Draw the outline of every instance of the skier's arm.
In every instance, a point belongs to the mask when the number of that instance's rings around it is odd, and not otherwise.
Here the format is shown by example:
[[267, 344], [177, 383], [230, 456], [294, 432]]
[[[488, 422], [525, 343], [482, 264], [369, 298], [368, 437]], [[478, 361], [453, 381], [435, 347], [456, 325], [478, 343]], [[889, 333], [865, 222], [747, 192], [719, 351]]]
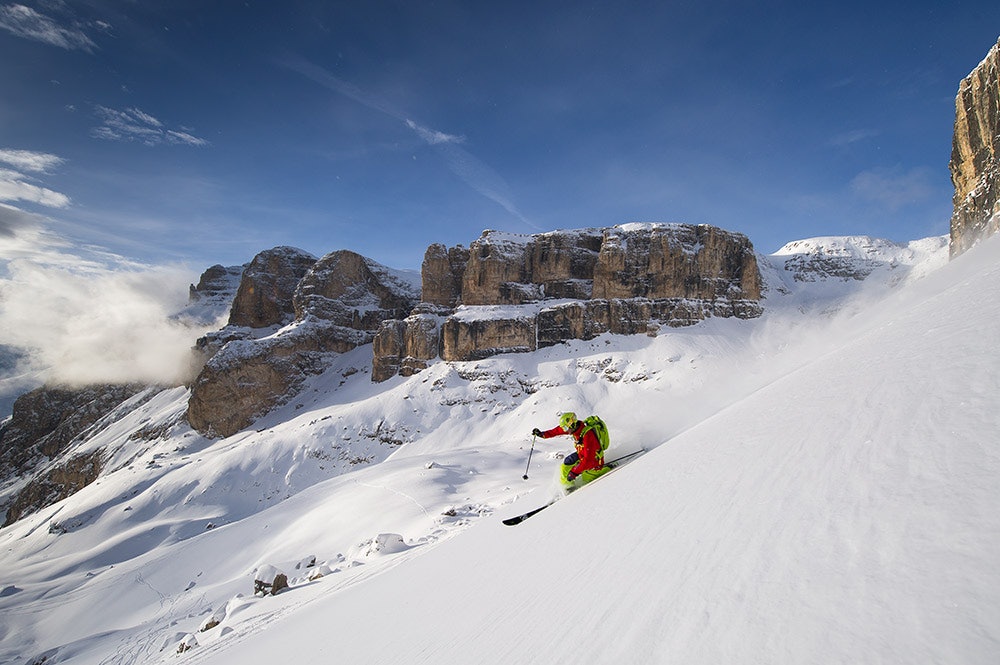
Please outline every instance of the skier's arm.
[[563, 430], [561, 426], [557, 426], [549, 430], [544, 431], [540, 431], [535, 435], [544, 439], [551, 438], [557, 436], [565, 435], [570, 434]]

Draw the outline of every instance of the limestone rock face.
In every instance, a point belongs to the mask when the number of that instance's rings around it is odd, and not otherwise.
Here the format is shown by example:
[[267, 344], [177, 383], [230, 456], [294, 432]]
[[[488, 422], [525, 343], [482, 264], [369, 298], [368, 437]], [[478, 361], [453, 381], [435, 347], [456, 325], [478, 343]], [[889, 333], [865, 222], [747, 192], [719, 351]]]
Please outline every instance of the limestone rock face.
[[392, 271], [354, 252], [342, 250], [326, 255], [312, 266], [295, 289], [293, 301], [296, 320], [301, 321], [310, 316], [352, 329], [375, 331], [384, 320], [405, 317], [420, 299], [420, 293], [408, 282], [394, 275]]
[[754, 300], [705, 300], [678, 298], [667, 299], [627, 298], [566, 303], [543, 309], [537, 314], [537, 348], [542, 348], [575, 339], [588, 340], [606, 332], [627, 335], [642, 334], [653, 334], [663, 325], [670, 327], [680, 327], [692, 325], [711, 317], [733, 317], [746, 319], [759, 317], [763, 312], [761, 305]]
[[[466, 251], [461, 246], [448, 250], [442, 245], [431, 245], [423, 262], [423, 302], [414, 313], [448, 315], [438, 329], [435, 317], [385, 323], [375, 343], [373, 380], [380, 381], [399, 373], [411, 373], [425, 367], [435, 343], [441, 358], [450, 361], [481, 359], [499, 353], [528, 351], [573, 339], [590, 339], [605, 332], [639, 334], [667, 326], [690, 325], [711, 316], [755, 317], [761, 315], [762, 280], [753, 248], [747, 237], [711, 226], [651, 223], [622, 225], [604, 229], [580, 229], [529, 235], [485, 231]], [[544, 308], [544, 302], [553, 300], [574, 300]]]
[[396, 375], [410, 376], [427, 367], [427, 362], [439, 356], [440, 336], [440, 317], [428, 314], [415, 314], [403, 320], [391, 320], [383, 322], [373, 342], [373, 363], [372, 380], [376, 382], [384, 381]]
[[278, 247], [258, 253], [247, 267], [233, 303], [229, 321], [229, 325], [256, 328], [264, 328], [275, 325], [284, 325], [294, 318], [293, 296], [300, 281], [306, 273], [316, 262], [316, 257], [304, 251], [289, 247]]
[[419, 288], [404, 274], [390, 270], [371, 260], [349, 251], [335, 251], [314, 262], [294, 288], [287, 292], [288, 306], [295, 314], [295, 321], [262, 339], [232, 337], [205, 364], [191, 388], [187, 417], [191, 426], [207, 436], [229, 436], [248, 426], [257, 418], [291, 398], [309, 376], [322, 372], [330, 363], [330, 354], [343, 353], [363, 344], [371, 343], [384, 320], [405, 316], [419, 301]]
[[702, 299], [731, 298], [759, 300], [761, 293], [761, 279], [752, 245], [746, 236], [706, 225], [654, 225], [630, 224], [606, 230], [594, 274], [593, 298], [691, 298]]
[[952, 257], [964, 252], [979, 240], [1000, 230], [1000, 163], [997, 158], [1000, 147], [1000, 39], [986, 57], [960, 84], [956, 100], [956, 114], [951, 159], [949, 164], [954, 191], [950, 236], [951, 240], [950, 251]]
[[528, 352], [536, 349], [534, 318], [479, 318], [468, 320], [451, 317], [444, 322], [441, 331], [442, 347], [441, 356], [444, 360], [457, 361], [479, 360], [497, 354], [515, 352]]
[[431, 244], [426, 251], [421, 271], [422, 279], [421, 299], [423, 303], [452, 309], [461, 301], [462, 281], [469, 259], [469, 250], [460, 245], [449, 249], [444, 244]]
[[214, 324], [221, 318], [230, 316], [233, 304], [246, 266], [230, 266], [214, 265], [204, 271], [197, 285], [189, 285], [189, 304], [173, 316], [176, 320], [201, 327]]
[[289, 326], [276, 334], [260, 340], [236, 340], [228, 343], [206, 363], [192, 386], [188, 405], [187, 418], [192, 427], [208, 437], [225, 437], [234, 434], [294, 395], [308, 376], [322, 372], [328, 365], [328, 353], [344, 353], [371, 340], [370, 335], [325, 322], [313, 322], [309, 325]]
[[206, 269], [202, 274], [197, 285], [192, 284], [189, 288], [189, 297], [191, 302], [196, 302], [218, 298], [228, 299], [234, 297], [233, 283], [237, 283], [236, 290], [242, 279], [242, 275], [246, 266], [233, 266], [227, 267], [217, 264]]
[[547, 298], [590, 298], [594, 269], [601, 243], [601, 233], [595, 230], [578, 231], [554, 232], [529, 236], [487, 231], [470, 246], [468, 263], [462, 279], [461, 303], [467, 305], [521, 304]]

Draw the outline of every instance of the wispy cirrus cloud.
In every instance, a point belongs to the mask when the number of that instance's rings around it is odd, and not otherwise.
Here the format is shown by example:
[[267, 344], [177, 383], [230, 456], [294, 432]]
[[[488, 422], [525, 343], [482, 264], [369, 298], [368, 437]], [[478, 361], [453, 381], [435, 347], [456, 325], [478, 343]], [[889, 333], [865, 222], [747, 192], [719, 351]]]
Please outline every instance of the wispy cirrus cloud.
[[72, 21], [64, 25], [48, 15], [42, 14], [29, 7], [19, 4], [0, 5], [0, 28], [20, 37], [48, 44], [68, 50], [81, 50], [87, 52], [92, 52], [97, 49], [97, 45], [77, 22]]
[[844, 147], [858, 143], [879, 136], [880, 132], [876, 130], [863, 129], [844, 132], [833, 137], [829, 140], [830, 145], [837, 147]]
[[38, 174], [47, 173], [53, 168], [62, 164], [64, 160], [58, 156], [46, 153], [18, 150], [0, 149], [0, 202], [8, 202], [23, 201], [53, 208], [64, 208], [70, 206], [70, 199], [65, 195], [32, 182], [36, 179], [22, 172], [27, 171]]
[[45, 173], [64, 163], [64, 159], [53, 154], [22, 150], [0, 149], [0, 162], [27, 171], [39, 173]]
[[98, 105], [95, 112], [102, 123], [90, 132], [93, 137], [105, 140], [122, 141], [136, 141], [148, 146], [154, 146], [162, 144], [201, 146], [209, 145], [208, 141], [192, 134], [185, 128], [170, 129], [158, 119], [136, 107], [120, 110]]
[[335, 92], [402, 122], [424, 142], [439, 151], [451, 171], [476, 192], [499, 205], [512, 215], [532, 228], [539, 228], [524, 216], [515, 205], [513, 196], [504, 178], [491, 167], [464, 148], [465, 137], [441, 132], [419, 124], [381, 97], [366, 92], [351, 82], [340, 79], [321, 67], [299, 58], [291, 57], [283, 61], [284, 66]]
[[411, 129], [423, 140], [430, 145], [438, 145], [446, 143], [464, 143], [466, 137], [462, 136], [451, 135], [424, 127], [411, 120], [407, 119], [406, 124]]
[[915, 168], [905, 171], [898, 168], [880, 168], [861, 172], [852, 179], [851, 188], [854, 193], [887, 209], [894, 212], [906, 206], [924, 202], [933, 196], [935, 190], [930, 170], [925, 168]]

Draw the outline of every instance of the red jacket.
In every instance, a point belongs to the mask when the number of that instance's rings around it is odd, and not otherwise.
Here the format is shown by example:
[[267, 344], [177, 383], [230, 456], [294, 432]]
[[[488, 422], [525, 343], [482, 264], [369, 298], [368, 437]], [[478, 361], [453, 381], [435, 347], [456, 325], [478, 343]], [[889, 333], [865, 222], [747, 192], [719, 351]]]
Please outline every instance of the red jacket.
[[572, 431], [566, 431], [560, 426], [542, 432], [541, 437], [545, 439], [563, 435], [572, 435], [579, 458], [579, 462], [571, 469], [572, 473], [578, 475], [585, 471], [602, 468], [604, 464], [603, 453], [599, 439], [592, 428], [583, 433], [585, 426], [582, 421], [577, 421], [577, 427]]

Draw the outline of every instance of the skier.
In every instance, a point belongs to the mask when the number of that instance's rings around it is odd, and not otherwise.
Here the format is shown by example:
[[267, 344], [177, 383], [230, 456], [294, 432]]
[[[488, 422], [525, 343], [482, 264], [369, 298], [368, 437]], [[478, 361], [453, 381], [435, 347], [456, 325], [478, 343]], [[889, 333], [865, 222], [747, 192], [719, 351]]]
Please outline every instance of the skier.
[[604, 452], [601, 442], [594, 429], [578, 419], [575, 413], [568, 412], [561, 415], [559, 426], [545, 431], [534, 428], [531, 435], [546, 439], [563, 435], [571, 435], [574, 439], [576, 451], [565, 457], [560, 469], [560, 478], [564, 489], [574, 489], [577, 478], [581, 479], [580, 485], [590, 482], [610, 470], [604, 463]]

